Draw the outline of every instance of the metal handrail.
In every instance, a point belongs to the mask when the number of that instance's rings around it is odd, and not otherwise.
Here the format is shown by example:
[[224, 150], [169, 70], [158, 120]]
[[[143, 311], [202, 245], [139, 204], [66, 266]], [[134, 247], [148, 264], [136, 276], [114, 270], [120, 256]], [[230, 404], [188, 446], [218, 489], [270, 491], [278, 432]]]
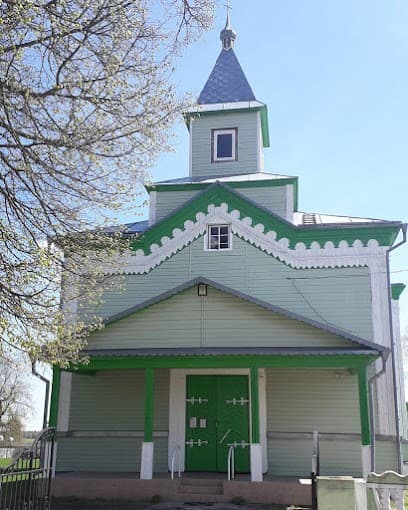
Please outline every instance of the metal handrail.
[[181, 448], [179, 444], [176, 444], [173, 451], [171, 461], [171, 480], [175, 479], [174, 478], [174, 473], [175, 457], [177, 452], [179, 453], [178, 464], [178, 478], [182, 477], [181, 476]]
[[228, 469], [228, 480], [234, 480], [235, 478], [235, 449], [233, 444], [229, 447], [227, 459]]
[[312, 460], [311, 483], [311, 490], [312, 506], [312, 510], [317, 510], [318, 507], [317, 502], [317, 478], [320, 473], [320, 455], [319, 438], [319, 434], [318, 430], [313, 432], [312, 455]]

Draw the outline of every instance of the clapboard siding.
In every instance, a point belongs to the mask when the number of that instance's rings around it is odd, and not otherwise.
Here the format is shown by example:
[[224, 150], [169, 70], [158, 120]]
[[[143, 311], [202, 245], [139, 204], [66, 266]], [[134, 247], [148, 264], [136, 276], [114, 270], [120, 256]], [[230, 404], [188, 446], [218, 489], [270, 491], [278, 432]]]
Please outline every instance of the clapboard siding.
[[[57, 471], [103, 471], [140, 472], [142, 437], [129, 437], [99, 438], [85, 437], [81, 438], [73, 437], [67, 437], [58, 439]], [[154, 472], [167, 472], [167, 445], [168, 441], [166, 437], [154, 438]]]
[[[312, 460], [312, 439], [297, 439], [290, 438], [286, 439], [268, 439], [268, 474], [275, 476], [296, 476], [309, 477], [310, 475]], [[362, 472], [361, 463], [361, 442], [357, 439], [320, 440], [320, 474], [323, 476], [337, 476], [341, 475], [356, 476], [361, 476]]]
[[[103, 303], [96, 313], [102, 317], [108, 317], [171, 289], [195, 277], [203, 276], [257, 298], [320, 322], [336, 326], [362, 336], [368, 339], [372, 338], [371, 307], [371, 292], [369, 272], [367, 267], [299, 270], [291, 268], [234, 235], [232, 251], [214, 252], [204, 251], [202, 236], [147, 274], [124, 276], [123, 289], [112, 289], [105, 292]], [[83, 313], [92, 313], [86, 305], [82, 309]]]
[[285, 184], [284, 186], [274, 187], [261, 187], [241, 188], [236, 191], [265, 208], [274, 213], [287, 219], [287, 195], [287, 189]]
[[[73, 374], [72, 384], [69, 430], [76, 431], [134, 431], [143, 430], [144, 424], [144, 370], [133, 370], [121, 371], [114, 370], [110, 371], [101, 371], [94, 375], [85, 375]], [[168, 431], [169, 370], [155, 370], [154, 401], [154, 431]]]
[[156, 199], [155, 222], [157, 222], [164, 218], [179, 208], [196, 195], [201, 191], [199, 190], [190, 190], [188, 191], [163, 191], [157, 192]]
[[360, 423], [357, 376], [347, 370], [299, 369], [268, 369], [266, 373], [267, 381], [267, 425], [268, 431], [277, 432], [312, 432], [316, 430], [322, 433], [360, 433]]
[[[207, 176], [212, 177], [218, 175], [231, 175], [247, 173], [254, 173], [260, 171], [259, 157], [260, 153], [259, 140], [260, 142], [258, 120], [259, 112], [246, 112], [242, 113], [225, 113], [221, 116], [217, 115], [204, 115], [195, 118], [191, 124], [191, 137], [192, 163], [191, 176]], [[238, 161], [211, 163], [211, 129], [223, 129], [225, 128], [238, 128]]]
[[198, 297], [196, 287], [191, 288], [137, 313], [110, 325], [89, 339], [88, 348], [109, 348], [206, 347], [228, 346], [233, 347], [305, 347], [338, 346], [349, 347], [355, 344], [335, 335], [270, 311], [244, 300], [217, 290], [209, 286], [207, 297]]

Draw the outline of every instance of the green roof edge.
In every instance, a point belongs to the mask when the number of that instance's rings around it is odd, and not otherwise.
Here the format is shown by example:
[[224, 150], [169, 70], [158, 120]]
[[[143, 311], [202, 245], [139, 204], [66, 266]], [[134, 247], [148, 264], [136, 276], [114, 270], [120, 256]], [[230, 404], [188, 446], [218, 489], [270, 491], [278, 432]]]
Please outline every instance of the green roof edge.
[[398, 300], [405, 289], [406, 288], [406, 284], [402, 283], [392, 283], [391, 286], [391, 291], [392, 299], [394, 300]]
[[239, 210], [242, 217], [251, 217], [253, 226], [259, 223], [264, 225], [265, 233], [269, 231], [275, 231], [277, 235], [276, 240], [283, 238], [289, 239], [289, 247], [293, 250], [298, 242], [303, 242], [308, 249], [313, 242], [317, 242], [322, 248], [327, 241], [331, 241], [337, 247], [342, 240], [346, 241], [350, 246], [356, 240], [360, 240], [366, 246], [370, 239], [376, 239], [381, 246], [391, 246], [395, 240], [401, 228], [401, 222], [368, 223], [364, 225], [358, 224], [325, 224], [296, 226], [253, 202], [223, 183], [215, 182], [205, 189], [167, 217], [155, 224], [131, 244], [133, 250], [142, 249], [145, 254], [149, 253], [151, 244], [161, 245], [162, 236], [172, 237], [172, 233], [175, 228], [184, 229], [184, 222], [188, 220], [196, 222], [196, 214], [200, 212], [207, 213], [207, 205], [210, 203], [218, 206], [225, 202], [228, 207], [228, 211]]

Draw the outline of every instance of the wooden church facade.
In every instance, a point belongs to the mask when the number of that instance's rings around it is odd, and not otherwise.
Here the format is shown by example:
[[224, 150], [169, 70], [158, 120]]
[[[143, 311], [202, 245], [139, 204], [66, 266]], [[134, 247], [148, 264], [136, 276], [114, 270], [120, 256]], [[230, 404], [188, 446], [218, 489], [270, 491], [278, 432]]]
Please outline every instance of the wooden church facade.
[[269, 145], [266, 105], [256, 100], [233, 51], [235, 34], [228, 22], [221, 34], [223, 49], [196, 105], [184, 114], [191, 138], [189, 177], [160, 182], [147, 188], [150, 196], [149, 220], [128, 225], [128, 234], [139, 234], [124, 261], [121, 288], [108, 290], [99, 311], [106, 328], [90, 336], [86, 352], [91, 362], [71, 372], [55, 369], [50, 421], [58, 430], [57, 471], [122, 471], [140, 473], [142, 480], [169, 470], [176, 449], [184, 472], [226, 472], [229, 447], [234, 446], [237, 472], [250, 472], [252, 481], [261, 481], [264, 475], [306, 476], [310, 473], [312, 434], [317, 429], [321, 438], [321, 473], [337, 475], [360, 475], [372, 469], [399, 469], [401, 463], [400, 440], [407, 432], [398, 319], [398, 297], [404, 286], [390, 284], [387, 260], [390, 247], [394, 244], [403, 226], [398, 222], [331, 216], [297, 211], [298, 178], [263, 172], [263, 149]]

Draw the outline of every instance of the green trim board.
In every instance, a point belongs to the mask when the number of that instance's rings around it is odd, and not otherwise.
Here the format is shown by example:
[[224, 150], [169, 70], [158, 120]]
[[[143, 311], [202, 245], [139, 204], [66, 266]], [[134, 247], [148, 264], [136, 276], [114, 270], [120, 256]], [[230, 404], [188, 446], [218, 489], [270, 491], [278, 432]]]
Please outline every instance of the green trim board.
[[254, 226], [259, 223], [264, 225], [264, 232], [274, 231], [277, 235], [276, 241], [286, 237], [289, 241], [289, 247], [293, 250], [298, 242], [303, 242], [308, 249], [313, 242], [317, 242], [322, 248], [326, 242], [331, 241], [337, 248], [341, 241], [345, 241], [351, 246], [355, 240], [360, 240], [366, 246], [370, 239], [376, 239], [381, 246], [391, 246], [401, 229], [401, 222], [392, 222], [359, 224], [307, 225], [296, 226], [251, 201], [224, 183], [215, 182], [202, 191], [199, 195], [187, 202], [176, 211], [151, 227], [131, 243], [131, 249], [136, 250], [142, 250], [146, 255], [151, 253], [151, 245], [156, 244], [160, 246], [162, 237], [172, 237], [173, 230], [177, 228], [183, 230], [185, 221], [189, 220], [195, 222], [197, 213], [201, 212], [205, 214], [210, 203], [219, 206], [226, 202], [229, 212], [239, 210], [242, 217], [250, 217]]
[[353, 334], [327, 324], [321, 323], [298, 314], [296, 314], [283, 308], [253, 297], [212, 280], [202, 277], [197, 277], [182, 284], [168, 291], [158, 295], [135, 306], [129, 308], [103, 321], [106, 327], [128, 317], [149, 307], [159, 303], [195, 286], [202, 284], [206, 285], [225, 293], [243, 300], [261, 307], [264, 309], [303, 323], [321, 330], [326, 331], [351, 341], [363, 347], [387, 354], [387, 348], [373, 342], [364, 339]]
[[196, 117], [204, 116], [223, 115], [227, 113], [237, 113], [254, 112], [259, 111], [261, 115], [261, 127], [262, 135], [263, 147], [266, 148], [270, 147], [269, 128], [267, 107], [264, 103], [264, 105], [260, 106], [244, 108], [235, 108], [219, 110], [205, 111], [199, 111], [200, 106], [197, 106], [198, 110], [195, 112], [184, 112], [183, 114], [188, 131], [190, 128], [190, 119]]
[[370, 424], [369, 408], [368, 391], [368, 387], [366, 371], [366, 367], [359, 367], [358, 370], [358, 383], [359, 395], [360, 413], [361, 427], [362, 445], [371, 445]]
[[153, 420], [154, 398], [154, 372], [152, 368], [145, 368], [145, 381], [144, 404], [144, 442], [153, 442]]
[[407, 286], [403, 283], [392, 283], [391, 286], [391, 295], [393, 300], [399, 300], [399, 299], [401, 295], [404, 291], [406, 287]]
[[379, 357], [374, 354], [320, 355], [211, 355], [193, 356], [189, 355], [183, 356], [157, 356], [153, 355], [143, 356], [107, 356], [89, 357], [88, 365], [71, 366], [70, 371], [80, 373], [85, 373], [89, 370], [102, 370], [148, 368], [246, 368], [250, 367], [259, 368], [352, 368], [356, 369], [367, 366]]
[[260, 442], [260, 429], [259, 406], [259, 384], [258, 367], [251, 367], [250, 371], [250, 375], [251, 409], [251, 443], [256, 443], [256, 444]]
[[58, 414], [59, 399], [61, 378], [61, 368], [54, 366], [53, 369], [52, 388], [50, 404], [49, 427], [56, 427], [57, 424]]

